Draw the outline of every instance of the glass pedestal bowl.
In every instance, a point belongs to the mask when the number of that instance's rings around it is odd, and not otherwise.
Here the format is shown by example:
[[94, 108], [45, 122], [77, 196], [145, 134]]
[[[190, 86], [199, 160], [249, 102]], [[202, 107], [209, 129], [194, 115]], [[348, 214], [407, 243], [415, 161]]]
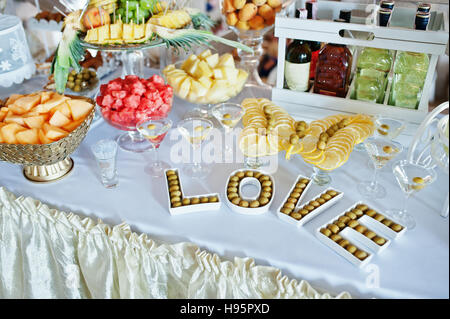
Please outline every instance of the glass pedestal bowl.
[[120, 148], [126, 151], [140, 153], [153, 149], [153, 145], [136, 129], [136, 125], [143, 120], [139, 120], [127, 122], [123, 122], [113, 121], [102, 112], [102, 107], [96, 104], [97, 113], [101, 115], [102, 117], [108, 124], [117, 129], [126, 132], [117, 137], [117, 142]]
[[[278, 8], [271, 8], [268, 3], [262, 4], [271, 10], [270, 17], [262, 18], [261, 13], [261, 6], [258, 6], [258, 14], [252, 19], [253, 21], [244, 22], [239, 20], [239, 12], [234, 8], [228, 8], [229, 5], [228, 0], [221, 0], [220, 2], [221, 12], [224, 12], [223, 17], [224, 22], [237, 36], [239, 42], [253, 49], [253, 53], [243, 51], [238, 49], [238, 54], [241, 60], [240, 67], [249, 73], [249, 77], [245, 85], [246, 88], [258, 88], [273, 89], [270, 85], [264, 83], [261, 78], [258, 72], [260, 61], [263, 54], [263, 49], [264, 35], [274, 28], [275, 18], [276, 14], [286, 15], [286, 8], [292, 1], [279, 0], [280, 4]], [[255, 1], [246, 1], [248, 5], [255, 5]], [[237, 19], [233, 19], [235, 15]], [[259, 24], [257, 16], [259, 19]]]
[[[163, 76], [166, 82], [173, 87], [174, 95], [182, 100], [196, 105], [195, 108], [185, 113], [182, 117], [183, 119], [194, 118], [202, 118], [210, 120], [214, 123], [216, 122], [215, 118], [211, 112], [212, 109], [215, 105], [227, 102], [239, 95], [244, 88], [246, 82], [240, 83], [233, 88], [231, 87], [216, 87], [212, 86], [205, 94], [197, 95], [191, 95], [190, 90], [187, 95], [181, 94], [181, 88], [183, 80], [177, 85], [171, 85], [170, 75], [168, 79], [167, 73], [163, 70]], [[184, 61], [180, 61], [174, 64], [176, 70], [180, 70]], [[216, 90], [213, 93], [212, 90]]]

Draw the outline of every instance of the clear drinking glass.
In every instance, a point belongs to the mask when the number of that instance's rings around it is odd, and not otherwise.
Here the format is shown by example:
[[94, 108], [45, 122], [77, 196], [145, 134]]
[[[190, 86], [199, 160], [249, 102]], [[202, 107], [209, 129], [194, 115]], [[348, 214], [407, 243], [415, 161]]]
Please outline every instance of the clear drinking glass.
[[375, 169], [372, 181], [365, 181], [358, 184], [358, 190], [360, 194], [367, 198], [377, 199], [386, 197], [386, 190], [377, 180], [379, 171], [390, 161], [402, 152], [403, 148], [402, 144], [379, 137], [371, 137], [365, 140], [364, 145], [368, 154], [374, 165]]
[[118, 184], [118, 178], [116, 166], [116, 160], [118, 145], [116, 141], [109, 139], [102, 139], [90, 147], [96, 159], [97, 164], [100, 170], [101, 180], [104, 187], [109, 188], [115, 188]]
[[393, 173], [400, 187], [406, 196], [404, 203], [403, 209], [399, 210], [390, 210], [385, 213], [390, 216], [399, 223], [404, 225], [411, 230], [415, 227], [416, 223], [414, 218], [411, 214], [407, 213], [407, 207], [408, 201], [411, 195], [423, 189], [435, 181], [436, 177], [436, 173], [433, 169], [418, 164], [414, 164], [406, 160], [401, 160], [393, 164]]
[[[201, 118], [190, 118], [182, 120], [178, 123], [177, 127], [180, 132], [183, 136], [191, 145], [194, 152], [193, 157], [193, 164], [185, 164], [183, 168], [183, 172], [188, 176], [198, 178], [203, 178], [207, 176], [211, 171], [210, 167], [201, 164], [201, 159], [198, 161], [195, 153], [199, 151], [203, 143], [208, 137], [210, 133], [213, 128], [213, 123], [207, 119]], [[201, 151], [199, 156], [201, 157]]]
[[166, 118], [154, 118], [137, 125], [137, 130], [153, 145], [154, 151], [154, 160], [145, 170], [153, 177], [162, 177], [164, 174], [164, 170], [170, 168], [169, 164], [159, 159], [159, 154], [158, 150], [163, 140], [172, 126], [172, 121]]

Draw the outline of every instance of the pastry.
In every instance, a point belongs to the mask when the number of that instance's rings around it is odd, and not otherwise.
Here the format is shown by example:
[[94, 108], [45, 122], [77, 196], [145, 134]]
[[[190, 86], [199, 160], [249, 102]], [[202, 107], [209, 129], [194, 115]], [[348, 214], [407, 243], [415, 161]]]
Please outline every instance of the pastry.
[[238, 22], [247, 22], [253, 18], [257, 13], [258, 10], [256, 5], [252, 3], [248, 3], [244, 5], [244, 6], [239, 12], [238, 16], [240, 21]]

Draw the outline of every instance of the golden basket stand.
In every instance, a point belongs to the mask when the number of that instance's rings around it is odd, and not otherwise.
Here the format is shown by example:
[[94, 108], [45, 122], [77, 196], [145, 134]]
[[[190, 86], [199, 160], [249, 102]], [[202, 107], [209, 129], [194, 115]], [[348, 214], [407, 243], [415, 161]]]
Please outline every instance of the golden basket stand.
[[[56, 142], [49, 144], [28, 145], [12, 144], [8, 144], [0, 143], [0, 160], [16, 164], [23, 165], [23, 174], [25, 178], [34, 183], [48, 183], [57, 181], [67, 176], [72, 170], [74, 166], [74, 161], [69, 157], [78, 147], [86, 135], [94, 117], [95, 113], [95, 107], [86, 118], [81, 125], [64, 138]], [[87, 100], [95, 105], [92, 100], [80, 97], [71, 97], [74, 98], [81, 98]]]

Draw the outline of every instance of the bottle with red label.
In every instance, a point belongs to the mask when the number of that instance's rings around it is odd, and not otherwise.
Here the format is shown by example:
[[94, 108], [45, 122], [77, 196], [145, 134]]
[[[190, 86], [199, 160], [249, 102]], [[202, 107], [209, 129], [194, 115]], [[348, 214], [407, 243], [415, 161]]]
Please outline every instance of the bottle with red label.
[[338, 44], [328, 43], [323, 47], [319, 53], [314, 84], [314, 93], [340, 97], [345, 97], [347, 93], [349, 85], [352, 65], [352, 54], [345, 44]]

